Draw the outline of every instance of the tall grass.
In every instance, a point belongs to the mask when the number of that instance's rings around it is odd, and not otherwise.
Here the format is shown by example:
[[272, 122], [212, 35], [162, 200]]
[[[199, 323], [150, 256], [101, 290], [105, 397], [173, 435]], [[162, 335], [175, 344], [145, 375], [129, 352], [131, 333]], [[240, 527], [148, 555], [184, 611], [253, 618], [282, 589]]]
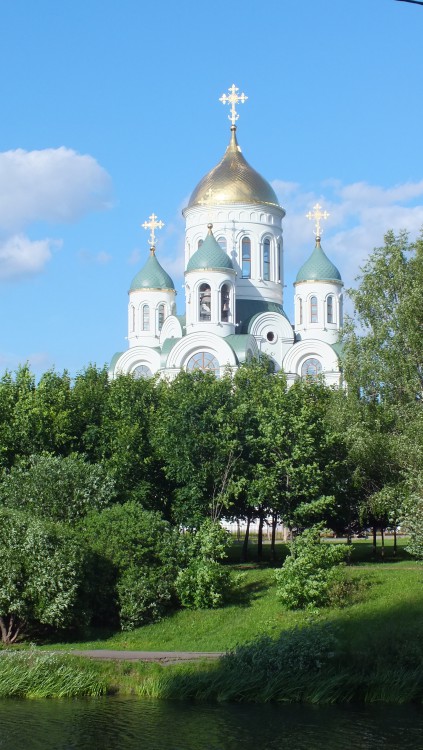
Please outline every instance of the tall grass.
[[43, 652], [3, 650], [0, 654], [0, 698], [9, 697], [43, 698], [92, 697], [103, 695], [107, 692], [106, 682], [98, 676], [85, 660], [77, 660], [73, 657], [61, 656]]

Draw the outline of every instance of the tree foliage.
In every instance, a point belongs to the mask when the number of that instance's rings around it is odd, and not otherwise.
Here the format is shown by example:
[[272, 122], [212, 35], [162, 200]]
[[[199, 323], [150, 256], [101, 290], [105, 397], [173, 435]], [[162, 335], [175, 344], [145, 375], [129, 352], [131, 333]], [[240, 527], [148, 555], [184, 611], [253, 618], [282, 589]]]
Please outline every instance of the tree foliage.
[[0, 508], [0, 630], [3, 643], [13, 643], [22, 635], [38, 631], [43, 625], [61, 629], [84, 624], [87, 618], [83, 597], [86, 559], [85, 552], [77, 536], [62, 524], [55, 524], [16, 510]]

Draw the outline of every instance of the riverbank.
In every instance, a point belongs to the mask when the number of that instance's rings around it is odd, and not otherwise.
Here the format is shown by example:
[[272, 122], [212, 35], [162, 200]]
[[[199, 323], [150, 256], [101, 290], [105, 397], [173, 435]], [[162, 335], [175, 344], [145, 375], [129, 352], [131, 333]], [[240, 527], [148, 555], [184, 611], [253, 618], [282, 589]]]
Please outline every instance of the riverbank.
[[[16, 677], [21, 693], [14, 688], [9, 674], [8, 681], [3, 679], [3, 654], [0, 659], [0, 695], [59, 696], [73, 683], [69, 676], [72, 671], [85, 676], [75, 683], [77, 692], [94, 685], [92, 694], [114, 694], [173, 699], [193, 699], [220, 701], [275, 701], [316, 703], [381, 701], [399, 703], [423, 700], [423, 566], [404, 556], [397, 562], [369, 563], [363, 552], [369, 549], [362, 543], [359, 547], [359, 561], [348, 569], [348, 575], [358, 583], [355, 601], [343, 608], [335, 606], [312, 613], [283, 611], [275, 593], [274, 569], [262, 565], [233, 566], [239, 582], [233, 600], [220, 610], [196, 611], [180, 611], [160, 622], [129, 633], [97, 634], [87, 640], [43, 645], [30, 652], [13, 652], [31, 654], [33, 658], [46, 658], [46, 668], [38, 671], [40, 688]], [[130, 651], [230, 651], [231, 655], [218, 661], [166, 666], [122, 661], [94, 663], [79, 656], [72, 656], [72, 651], [84, 652], [90, 649], [118, 649], [130, 656]], [[68, 656], [57, 655], [52, 663], [54, 649], [67, 651]], [[61, 682], [56, 690], [56, 670]], [[2, 684], [11, 686], [9, 694]]]

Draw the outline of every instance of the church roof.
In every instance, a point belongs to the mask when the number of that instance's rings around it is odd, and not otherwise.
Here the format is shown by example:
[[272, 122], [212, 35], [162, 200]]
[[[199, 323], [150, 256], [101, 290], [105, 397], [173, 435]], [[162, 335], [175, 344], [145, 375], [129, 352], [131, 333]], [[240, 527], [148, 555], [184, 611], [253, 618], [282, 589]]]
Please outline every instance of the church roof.
[[150, 255], [142, 269], [137, 273], [133, 279], [130, 287], [130, 291], [134, 291], [142, 289], [170, 289], [174, 291], [175, 287], [172, 279], [162, 267], [155, 256], [155, 247], [150, 247]]
[[236, 314], [238, 329], [239, 333], [245, 334], [249, 333], [252, 320], [258, 315], [268, 312], [279, 314], [288, 319], [283, 309], [282, 305], [274, 302], [270, 302], [263, 300], [259, 300], [237, 299], [236, 304]]
[[232, 261], [228, 254], [222, 249], [212, 233], [212, 224], [208, 224], [208, 233], [203, 243], [194, 253], [189, 260], [187, 265], [186, 272], [197, 270], [210, 270], [229, 269], [234, 270]]
[[342, 281], [340, 272], [327, 256], [324, 252], [321, 246], [319, 236], [316, 239], [316, 245], [313, 252], [306, 262], [303, 264], [298, 272], [295, 283], [306, 281]]
[[232, 124], [230, 141], [222, 160], [210, 172], [206, 174], [193, 191], [189, 201], [188, 208], [197, 205], [212, 205], [244, 203], [249, 204], [267, 204], [279, 206], [278, 199], [271, 185], [257, 172], [249, 165], [242, 154], [236, 138], [236, 126]]

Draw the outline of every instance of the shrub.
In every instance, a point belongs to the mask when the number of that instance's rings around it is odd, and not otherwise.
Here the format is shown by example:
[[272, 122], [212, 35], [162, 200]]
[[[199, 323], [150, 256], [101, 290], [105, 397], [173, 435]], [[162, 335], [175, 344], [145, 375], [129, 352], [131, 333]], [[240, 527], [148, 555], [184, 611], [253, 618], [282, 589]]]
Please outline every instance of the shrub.
[[288, 609], [297, 609], [324, 606], [329, 603], [331, 590], [335, 583], [339, 584], [342, 574], [340, 563], [344, 561], [349, 551], [344, 545], [322, 543], [321, 539], [322, 525], [315, 525], [296, 537], [291, 545], [290, 556], [285, 560], [281, 569], [276, 572], [276, 580], [279, 598]]
[[231, 574], [229, 569], [222, 566], [220, 562], [226, 555], [229, 541], [227, 532], [218, 523], [207, 519], [196, 532], [184, 535], [182, 556], [185, 560], [185, 568], [179, 571], [176, 581], [176, 590], [181, 603], [185, 607], [194, 609], [207, 608], [215, 608], [222, 605], [230, 588], [231, 582]]
[[117, 586], [120, 621], [122, 630], [131, 630], [146, 624], [160, 620], [172, 603], [174, 587], [173, 581], [169, 577], [165, 576], [160, 568], [153, 569], [132, 567], [124, 572]]
[[186, 569], [179, 571], [176, 581], [176, 590], [182, 606], [192, 609], [197, 609], [216, 608], [222, 605], [225, 599], [230, 586], [230, 571], [219, 563], [215, 561], [200, 560], [192, 560]]
[[83, 525], [83, 533], [92, 553], [93, 562], [91, 588], [99, 619], [104, 620], [107, 612], [109, 621], [117, 617], [123, 630], [129, 630], [160, 619], [166, 610], [175, 600], [175, 582], [178, 568], [179, 534], [156, 512], [147, 511], [135, 502], [128, 502], [88, 516]]
[[73, 531], [61, 524], [54, 524], [18, 511], [0, 508], [0, 624], [1, 640], [5, 643], [11, 643], [29, 632], [37, 632], [43, 626], [59, 629], [85, 624], [87, 615], [82, 596], [86, 571], [86, 552]]

